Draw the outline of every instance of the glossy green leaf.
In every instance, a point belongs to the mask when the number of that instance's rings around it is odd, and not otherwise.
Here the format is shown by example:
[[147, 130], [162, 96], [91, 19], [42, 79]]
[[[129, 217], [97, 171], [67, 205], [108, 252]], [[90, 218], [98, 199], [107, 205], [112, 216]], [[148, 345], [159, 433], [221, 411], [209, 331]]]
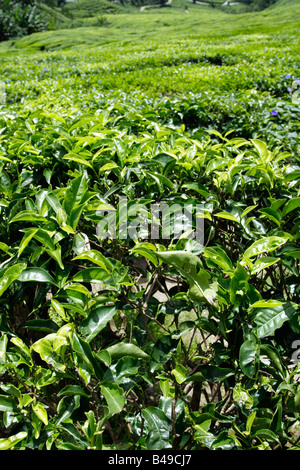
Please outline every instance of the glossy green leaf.
[[254, 421], [256, 417], [256, 412], [254, 412], [250, 414], [247, 419], [246, 426], [246, 433], [249, 434], [251, 433], [252, 426]]
[[251, 270], [251, 275], [256, 274], [262, 270], [280, 261], [280, 258], [272, 257], [261, 257], [263, 258], [258, 258], [253, 265], [252, 269]]
[[300, 197], [294, 197], [296, 198], [291, 198], [284, 206], [282, 210], [282, 217], [284, 217], [292, 211], [300, 207]]
[[162, 450], [171, 447], [169, 440], [170, 424], [168, 419], [164, 412], [158, 408], [154, 406], [150, 406], [142, 410], [142, 415], [146, 422], [149, 429], [149, 436], [147, 440], [147, 450]]
[[262, 355], [266, 355], [270, 360], [275, 367], [279, 370], [281, 374], [284, 374], [284, 368], [280, 354], [276, 348], [270, 344], [261, 344], [260, 349], [260, 354]]
[[76, 162], [84, 166], [86, 166], [92, 169], [93, 167], [91, 163], [84, 158], [79, 155], [73, 153], [69, 153], [63, 157], [66, 160]]
[[154, 266], [156, 266], [158, 265], [158, 261], [156, 256], [154, 252], [153, 254], [153, 251], [149, 249], [144, 246], [135, 246], [133, 250], [130, 252], [135, 253], [136, 253], [152, 262]]
[[263, 217], [267, 218], [272, 221], [279, 227], [280, 227], [281, 223], [281, 212], [278, 210], [276, 211], [270, 208], [266, 208], [264, 209], [260, 209], [258, 212], [263, 215], [260, 217], [265, 218]]
[[62, 372], [64, 372], [66, 368], [65, 364], [63, 363], [63, 359], [58, 356], [55, 352], [53, 346], [56, 337], [56, 333], [51, 333], [35, 342], [31, 347], [34, 351], [38, 353], [43, 361], [50, 365], [54, 367], [55, 370]]
[[272, 431], [269, 429], [261, 429], [257, 431], [251, 436], [255, 439], [256, 438], [263, 442], [264, 441], [276, 443], [279, 443], [280, 441], [279, 437]]
[[275, 307], [269, 308], [265, 308], [262, 310], [260, 310], [255, 314], [254, 321], [256, 325], [256, 333], [260, 339], [261, 338], [274, 334], [275, 330], [279, 328], [294, 315], [297, 309], [297, 305], [290, 302], [286, 302], [285, 304]]
[[8, 450], [12, 448], [18, 443], [26, 438], [28, 433], [24, 431], [23, 431], [11, 436], [8, 438], [1, 438], [0, 441], [0, 450]]
[[57, 284], [53, 278], [45, 269], [41, 268], [28, 268], [24, 270], [23, 270], [21, 274], [19, 275], [18, 280], [21, 282], [27, 282], [44, 283], [48, 283], [57, 286]]
[[41, 215], [33, 212], [31, 211], [21, 211], [10, 220], [10, 223], [18, 222], [23, 221], [38, 222], [42, 222], [47, 223], [48, 221], [48, 219]]
[[198, 424], [197, 423], [194, 427], [195, 431], [195, 440], [210, 445], [215, 440], [215, 436], [209, 431], [211, 424], [212, 420], [211, 419], [207, 419]]
[[103, 371], [97, 359], [94, 355], [88, 343], [83, 340], [74, 332], [72, 339], [72, 343], [74, 351], [84, 363], [92, 369], [95, 373], [98, 379], [102, 380], [103, 375]]
[[213, 305], [217, 294], [217, 288], [215, 284], [210, 281], [210, 275], [206, 270], [202, 269], [199, 270], [199, 265], [201, 266], [200, 260], [197, 256], [190, 252], [182, 251], [170, 251], [168, 252], [156, 252], [156, 256], [164, 262], [173, 266], [177, 269], [179, 273], [185, 277], [189, 281], [190, 287], [189, 291], [191, 299], [197, 302], [206, 302]]
[[59, 327], [56, 323], [51, 320], [43, 319], [38, 319], [34, 320], [29, 320], [23, 323], [23, 328], [39, 331], [43, 332], [52, 333], [58, 331]]
[[251, 304], [250, 308], [265, 308], [276, 307], [282, 305], [283, 305], [284, 302], [278, 301], [274, 299], [269, 299], [271, 300], [261, 300], [257, 301], [252, 304]]
[[63, 204], [64, 208], [68, 214], [71, 214], [73, 207], [77, 204], [81, 202], [83, 198], [87, 191], [88, 187], [87, 179], [85, 174], [82, 174], [75, 178], [74, 178], [70, 186], [70, 190], [65, 193], [64, 200]]
[[173, 189], [173, 183], [165, 176], [161, 174], [157, 173], [153, 173], [148, 171], [147, 174], [148, 175], [152, 177], [156, 182], [158, 186], [160, 192], [163, 192], [165, 187], [165, 186], [171, 189]]
[[284, 256], [296, 258], [296, 259], [300, 260], [300, 250], [289, 250], [291, 251], [286, 251], [284, 252]]
[[181, 384], [182, 383], [186, 380], [187, 372], [186, 368], [182, 365], [181, 364], [177, 364], [175, 368], [175, 369], [172, 370], [172, 374], [173, 374], [177, 382], [177, 383]]
[[218, 367], [214, 366], [205, 366], [201, 367], [201, 365], [196, 372], [186, 377], [186, 382], [203, 382], [208, 380], [209, 381], [221, 381], [233, 375], [234, 375], [234, 370], [227, 368]]
[[263, 161], [265, 162], [268, 158], [269, 153], [268, 150], [266, 143], [264, 141], [256, 139], [252, 139], [251, 141], [253, 144], [262, 160]]
[[40, 420], [46, 425], [48, 424], [48, 415], [46, 410], [44, 406], [39, 403], [34, 403], [36, 404], [32, 404], [32, 409], [35, 414], [38, 418]]
[[92, 262], [93, 263], [109, 272], [113, 269], [113, 265], [111, 263], [100, 251], [92, 250], [87, 250], [89, 251], [84, 251], [72, 259], [75, 260], [87, 260]]
[[63, 307], [56, 299], [52, 298], [51, 299], [51, 304], [52, 306], [61, 318], [65, 321], [67, 321], [67, 317], [65, 311]]
[[65, 387], [58, 392], [57, 396], [72, 395], [78, 395], [83, 396], [88, 398], [90, 395], [88, 392], [78, 385], [66, 385]]
[[255, 379], [259, 369], [260, 359], [260, 346], [259, 342], [248, 340], [241, 345], [239, 355], [239, 363], [242, 370], [249, 378]]
[[0, 395], [0, 411], [5, 412], [16, 412], [17, 408], [17, 402], [12, 398], [8, 396], [4, 395]]
[[46, 251], [49, 255], [50, 256], [56, 261], [58, 265], [62, 270], [64, 269], [64, 265], [62, 261], [61, 247], [58, 245], [55, 250], [46, 249]]
[[38, 231], [40, 229], [36, 228], [30, 228], [32, 229], [23, 230], [25, 233], [19, 247], [19, 251], [18, 252], [19, 256], [20, 256], [30, 241]]
[[141, 349], [135, 345], [131, 343], [118, 343], [108, 347], [107, 350], [111, 356], [112, 360], [117, 360], [125, 356], [130, 356], [136, 358], [145, 360], [149, 360], [150, 356]]
[[5, 364], [6, 362], [6, 353], [8, 341], [8, 339], [7, 335], [3, 334], [1, 338], [0, 336], [0, 364]]
[[242, 260], [242, 263], [246, 263], [248, 259], [258, 255], [261, 254], [275, 250], [287, 242], [287, 239], [285, 238], [274, 236], [270, 236], [272, 237], [265, 237], [258, 240], [252, 244], [249, 248], [245, 250]]
[[234, 388], [233, 391], [233, 398], [241, 407], [245, 407], [246, 409], [250, 409], [252, 408], [254, 403], [254, 399], [250, 391], [243, 387], [241, 383], [237, 383]]
[[244, 296], [247, 291], [248, 287], [249, 275], [246, 269], [245, 269], [238, 261], [237, 266], [231, 279], [230, 288], [230, 299], [231, 303], [235, 303], [239, 295], [240, 297]]
[[214, 214], [217, 218], [218, 217], [239, 223], [239, 220], [232, 214], [226, 211], [222, 211]]
[[257, 207], [257, 203], [256, 205], [252, 205], [248, 207], [243, 211], [241, 215], [241, 219], [246, 216], [246, 215]]
[[41, 243], [49, 250], [55, 250], [55, 245], [53, 241], [52, 235], [51, 231], [50, 233], [47, 231], [43, 229], [39, 229], [38, 231], [34, 233], [34, 238], [36, 239]]
[[222, 270], [230, 275], [233, 273], [233, 267], [232, 262], [229, 257], [223, 249], [219, 247], [207, 247], [204, 251], [204, 257], [208, 259], [208, 263], [209, 261], [219, 266]]
[[105, 383], [105, 384], [101, 386], [101, 392], [105, 398], [106, 401], [109, 409], [110, 414], [115, 414], [120, 413], [125, 405], [126, 402], [123, 389], [118, 385], [116, 383], [106, 382]]
[[[24, 341], [17, 337], [12, 337], [10, 340], [13, 344], [19, 348], [25, 355], [26, 356], [30, 359], [31, 359], [31, 354], [30, 350], [26, 344], [25, 345]], [[0, 362], [1, 364], [1, 360]]]
[[0, 297], [16, 279], [20, 280], [20, 276], [24, 270], [26, 270], [27, 265], [24, 263], [17, 263], [17, 264], [6, 269], [4, 273], [0, 279]]
[[85, 338], [88, 343], [93, 339], [105, 328], [107, 324], [113, 317], [116, 314], [117, 310], [116, 306], [103, 306], [97, 307], [90, 312], [88, 316], [79, 326], [79, 330]]
[[73, 282], [83, 282], [87, 283], [104, 284], [110, 284], [112, 281], [110, 273], [108, 273], [106, 269], [100, 268], [87, 268], [82, 270], [73, 276], [72, 281]]
[[55, 424], [57, 425], [61, 425], [71, 417], [73, 412], [79, 408], [80, 406], [80, 398], [79, 394], [74, 396], [67, 396], [63, 397], [59, 403], [57, 408], [58, 414], [55, 419]]

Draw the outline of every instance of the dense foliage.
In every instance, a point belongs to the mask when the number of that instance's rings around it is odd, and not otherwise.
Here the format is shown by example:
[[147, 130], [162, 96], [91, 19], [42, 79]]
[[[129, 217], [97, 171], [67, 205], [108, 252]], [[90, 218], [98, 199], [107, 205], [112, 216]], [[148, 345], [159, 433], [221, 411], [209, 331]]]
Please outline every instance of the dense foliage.
[[[21, 39], [14, 47], [30, 47], [34, 49], [2, 49], [0, 115], [0, 449], [81, 450], [130, 449], [136, 450], [185, 449], [299, 449], [299, 421], [300, 401], [298, 352], [300, 343], [299, 286], [300, 167], [299, 162], [299, 54], [295, 33], [276, 30], [276, 35], [244, 34], [242, 17], [239, 31], [229, 36], [224, 22], [223, 37], [215, 35], [213, 44], [194, 35], [178, 38], [126, 41], [133, 31], [122, 30], [122, 42], [111, 25], [111, 43], [94, 46], [61, 50], [63, 37], [48, 34]], [[160, 219], [161, 231], [153, 233], [153, 205], [164, 203], [171, 212]], [[182, 233], [188, 206], [193, 215], [188, 230]], [[162, 17], [148, 15], [140, 34], [144, 34], [151, 18], [158, 22]], [[166, 13], [163, 21], [179, 20], [173, 13]]]
[[277, 2], [275, 1], [277, 0], [241, 0], [240, 3], [243, 4], [247, 5], [247, 11], [259, 11], [269, 7]]
[[0, 0], [0, 42], [8, 39], [22, 36], [36, 32], [46, 30], [48, 25], [48, 21], [45, 21], [40, 11], [36, 0], [22, 0], [18, 1], [10, 0]]

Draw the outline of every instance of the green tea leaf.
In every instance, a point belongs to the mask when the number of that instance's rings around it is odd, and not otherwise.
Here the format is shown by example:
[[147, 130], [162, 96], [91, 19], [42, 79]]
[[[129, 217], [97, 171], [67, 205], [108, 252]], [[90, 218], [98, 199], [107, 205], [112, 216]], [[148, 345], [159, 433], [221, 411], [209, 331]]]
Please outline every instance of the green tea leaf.
[[238, 262], [230, 283], [230, 300], [233, 305], [238, 299], [238, 295], [242, 297], [243, 296], [245, 295], [248, 289], [248, 283], [249, 277], [248, 273], [244, 267]]
[[279, 443], [280, 441], [279, 437], [272, 431], [269, 429], [261, 429], [257, 431], [251, 436], [255, 439], [256, 438], [263, 442], [264, 441], [270, 442]]
[[125, 405], [126, 401], [124, 396], [124, 392], [122, 388], [118, 385], [114, 383], [109, 382], [105, 382], [105, 384], [101, 386], [101, 392], [105, 398], [109, 409], [110, 414], [115, 414], [120, 413]]
[[276, 348], [269, 344], [261, 344], [260, 349], [261, 356], [262, 355], [266, 355], [280, 372], [282, 374], [284, 374], [284, 368], [282, 362], [281, 356]]
[[31, 211], [22, 211], [20, 212], [10, 220], [10, 224], [11, 223], [22, 221], [38, 222], [42, 222], [46, 223], [49, 222], [48, 219], [39, 214], [35, 213]]
[[6, 450], [10, 449], [16, 445], [19, 442], [25, 439], [26, 438], [28, 433], [26, 432], [20, 432], [8, 438], [1, 438], [0, 441], [0, 450]]
[[266, 145], [264, 141], [256, 139], [252, 139], [251, 141], [256, 149], [262, 160], [263, 161], [265, 162], [268, 158], [269, 153]]
[[254, 264], [251, 270], [251, 275], [256, 274], [262, 270], [280, 261], [280, 258], [272, 257], [261, 257], [263, 258], [258, 258]]
[[247, 260], [248, 259], [258, 255], [264, 253], [276, 250], [278, 248], [288, 241], [286, 240], [288, 239], [280, 237], [273, 236], [269, 237], [265, 237], [260, 239], [255, 242], [247, 249], [246, 249], [242, 258], [242, 264], [246, 264]]
[[73, 276], [72, 281], [73, 282], [83, 282], [87, 283], [104, 284], [108, 284], [112, 283], [112, 279], [110, 273], [108, 273], [106, 269], [100, 268], [87, 268], [82, 270]]
[[36, 404], [32, 404], [32, 409], [37, 417], [46, 425], [48, 424], [48, 417], [46, 409], [39, 403], [34, 403]]
[[210, 279], [210, 275], [206, 270], [202, 269], [198, 270], [198, 266], [202, 264], [197, 256], [190, 252], [182, 251], [170, 251], [168, 252], [156, 252], [156, 256], [164, 262], [173, 266], [189, 281], [190, 287], [189, 294], [190, 292], [191, 299], [197, 302], [203, 302], [205, 301], [212, 305], [214, 304], [214, 301], [217, 294], [217, 286], [209, 281]]
[[86, 166], [92, 169], [93, 169], [93, 167], [91, 163], [81, 156], [73, 153], [68, 153], [62, 158], [69, 161], [76, 162], [84, 166]]
[[292, 211], [300, 207], [300, 197], [297, 197], [290, 199], [285, 205], [283, 208], [282, 213], [282, 217], [284, 217]]
[[287, 302], [282, 305], [270, 308], [265, 308], [262, 310], [257, 312], [254, 318], [254, 321], [256, 325], [256, 333], [260, 339], [261, 338], [274, 334], [275, 330], [281, 327], [283, 323], [291, 319], [294, 314], [297, 310], [297, 305], [290, 302]]
[[102, 307], [97, 307], [91, 311], [87, 318], [79, 325], [79, 331], [84, 335], [86, 340], [88, 343], [98, 335], [100, 331], [101, 331], [105, 328], [107, 324], [113, 317], [116, 314], [117, 310], [116, 306], [100, 306]]
[[196, 372], [191, 375], [187, 376], [186, 381], [187, 382], [192, 382], [217, 381], [221, 381], [233, 375], [234, 375], [234, 371], [232, 369], [213, 366], [205, 366], [201, 367], [201, 365]]
[[89, 251], [84, 251], [72, 259], [75, 260], [80, 260], [78, 259], [91, 261], [93, 263], [109, 272], [113, 269], [113, 265], [111, 263], [101, 252], [94, 250], [87, 250]]
[[259, 342], [247, 340], [241, 345], [239, 355], [239, 363], [242, 370], [248, 377], [254, 379], [258, 373], [260, 361], [260, 346]]
[[51, 297], [51, 302], [52, 306], [58, 314], [64, 321], [68, 321], [68, 319], [65, 313], [65, 311], [63, 307], [56, 299], [52, 298]]
[[257, 301], [250, 305], [250, 308], [265, 308], [276, 307], [282, 305], [283, 305], [284, 302], [279, 301], [272, 299], [268, 300], [261, 300]]
[[149, 429], [149, 436], [147, 440], [147, 450], [161, 450], [171, 447], [169, 440], [170, 424], [168, 419], [164, 412], [158, 408], [154, 406], [149, 406], [141, 411], [142, 415], [146, 422]]
[[0, 337], [0, 364], [5, 364], [6, 362], [6, 353], [8, 341], [8, 339], [7, 335], [2, 335], [2, 337]]
[[129, 356], [134, 357], [140, 359], [146, 360], [150, 359], [150, 356], [135, 345], [131, 343], [118, 343], [116, 344], [108, 347], [107, 350], [111, 356], [112, 360], [117, 360], [125, 356]]
[[213, 214], [217, 217], [223, 218], [228, 220], [233, 221], [237, 223], [239, 223], [239, 220], [232, 214], [226, 211], [223, 211]]
[[46, 283], [53, 284], [51, 285], [57, 286], [57, 284], [53, 278], [45, 269], [41, 268], [28, 268], [24, 270], [23, 270], [21, 274], [19, 275], [18, 280], [18, 281], [23, 282], [29, 282]]
[[73, 332], [72, 343], [74, 351], [84, 363], [92, 369], [95, 373], [98, 379], [102, 381], [103, 373], [104, 373], [97, 359], [94, 355], [88, 343], [83, 340], [78, 336], [76, 332]]
[[57, 396], [66, 395], [77, 395], [84, 396], [88, 398], [91, 395], [81, 387], [78, 385], [66, 385], [65, 387], [58, 392]]
[[172, 370], [172, 374], [173, 374], [177, 382], [177, 383], [181, 384], [182, 383], [186, 380], [187, 372], [186, 368], [182, 365], [177, 363], [175, 369]]
[[220, 267], [221, 267], [223, 271], [229, 274], [233, 274], [233, 267], [232, 262], [226, 253], [222, 248], [218, 247], [207, 247], [209, 248], [205, 248], [204, 253], [203, 252], [205, 258], [214, 263]]
[[19, 252], [18, 250], [19, 257], [29, 243], [32, 238], [34, 237], [35, 233], [37, 233], [39, 229], [37, 228], [30, 228], [32, 229], [22, 230], [25, 231], [25, 235], [24, 235], [19, 247]]
[[4, 395], [0, 395], [0, 411], [5, 412], [16, 412], [17, 410], [17, 402], [12, 398]]
[[20, 276], [26, 269], [27, 265], [24, 263], [19, 263], [6, 269], [3, 275], [0, 279], [0, 297], [16, 279], [20, 280]]

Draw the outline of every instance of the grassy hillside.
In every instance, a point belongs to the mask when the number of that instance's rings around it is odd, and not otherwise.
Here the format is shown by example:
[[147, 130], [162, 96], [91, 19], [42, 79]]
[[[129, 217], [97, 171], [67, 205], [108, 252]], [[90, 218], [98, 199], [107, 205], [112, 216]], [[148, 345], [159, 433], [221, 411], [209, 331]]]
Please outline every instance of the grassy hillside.
[[[262, 12], [250, 13], [235, 15], [214, 9], [209, 6], [201, 5], [195, 5], [188, 1], [174, 0], [171, 8], [139, 11], [135, 9], [135, 14], [105, 14], [104, 25], [100, 22], [98, 26], [92, 26], [96, 18], [86, 18], [84, 27], [77, 29], [64, 29], [35, 34], [15, 41], [0, 45], [0, 51], [31, 47], [38, 49], [47, 49], [67, 48], [82, 45], [91, 46], [106, 43], [133, 41], [139, 42], [148, 39], [153, 39], [159, 43], [175, 39], [202, 39], [209, 38], [220, 39], [239, 35], [288, 33], [297, 34], [300, 28], [300, 4], [295, 0], [284, 0]], [[190, 14], [185, 14], [184, 5], [189, 7]]]
[[[127, 14], [105, 15], [105, 24], [101, 26], [59, 30], [34, 34], [17, 40], [0, 44], [1, 68], [2, 79], [7, 85], [7, 103], [18, 107], [28, 103], [40, 106], [54, 102], [49, 98], [63, 92], [64, 99], [80, 106], [92, 106], [91, 93], [123, 92], [158, 97], [185, 96], [202, 93], [201, 101], [213, 115], [207, 121], [218, 126], [231, 115], [239, 115], [241, 109], [252, 109], [245, 117], [255, 125], [256, 117], [251, 116], [254, 107], [261, 121], [264, 104], [269, 108], [278, 104], [277, 96], [290, 102], [290, 94], [286, 91], [292, 84], [283, 78], [291, 72], [294, 79], [299, 77], [299, 52], [298, 33], [300, 25], [300, 4], [295, 0], [280, 0], [276, 6], [262, 12], [231, 15], [203, 5], [189, 5], [189, 15], [184, 12], [182, 0], [175, 0], [172, 8]], [[60, 99], [55, 106], [60, 108]]]
[[85, 18], [97, 16], [97, 15], [107, 13], [116, 13], [126, 11], [126, 8], [122, 8], [122, 5], [118, 2], [111, 2], [108, 0], [76, 0], [75, 2], [71, 2], [67, 3], [63, 9], [64, 13], [73, 18]]

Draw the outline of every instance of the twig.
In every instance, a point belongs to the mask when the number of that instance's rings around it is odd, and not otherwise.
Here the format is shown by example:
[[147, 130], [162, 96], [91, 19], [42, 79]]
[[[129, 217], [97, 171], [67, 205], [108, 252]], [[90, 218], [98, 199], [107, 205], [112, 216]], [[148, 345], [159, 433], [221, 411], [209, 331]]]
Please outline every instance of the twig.
[[107, 420], [104, 425], [104, 429], [107, 430], [110, 435], [111, 438], [114, 444], [118, 443], [117, 442], [117, 440], [112, 428], [108, 420]]
[[155, 344], [156, 340], [153, 336], [148, 326], [146, 319], [148, 315], [146, 313], [147, 308], [150, 297], [153, 291], [158, 277], [158, 273], [155, 273], [154, 278], [146, 297], [145, 303], [142, 306], [142, 301], [143, 300], [139, 299], [139, 309], [141, 316], [148, 338]]

